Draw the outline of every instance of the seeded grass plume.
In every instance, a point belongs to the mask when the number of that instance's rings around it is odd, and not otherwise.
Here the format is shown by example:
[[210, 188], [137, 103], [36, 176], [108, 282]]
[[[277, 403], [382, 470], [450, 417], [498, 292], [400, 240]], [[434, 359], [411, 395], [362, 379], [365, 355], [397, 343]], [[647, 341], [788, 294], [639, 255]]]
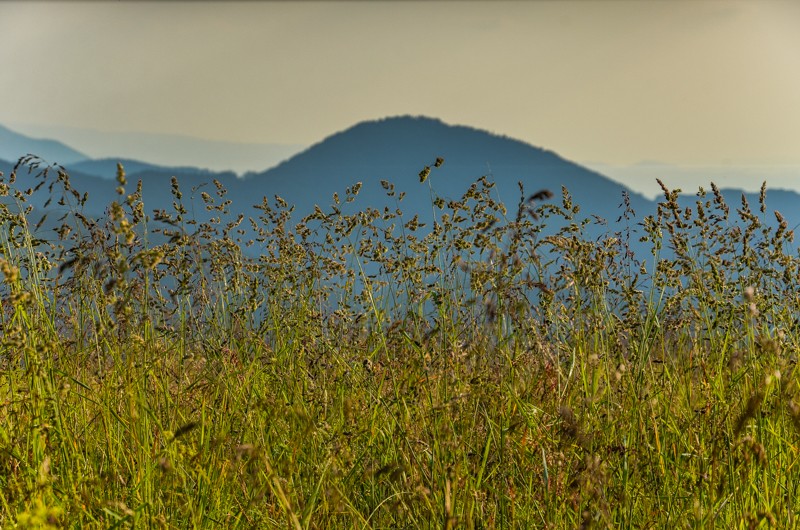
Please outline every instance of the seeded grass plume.
[[[26, 156], [0, 184], [0, 263], [2, 304], [0, 350], [0, 528], [796, 528], [800, 397], [795, 371], [798, 348], [798, 258], [791, 231], [779, 212], [768, 213], [764, 188], [756, 212], [744, 200], [733, 214], [716, 187], [699, 191], [693, 207], [681, 207], [668, 187], [656, 212], [639, 218], [623, 195], [618, 230], [595, 240], [583, 236], [593, 217], [583, 217], [567, 191], [527, 193], [522, 186], [515, 211], [496, 201], [488, 177], [473, 183], [457, 201], [435, 194], [438, 159], [419, 173], [420, 191], [431, 195], [432, 222], [403, 216], [403, 197], [389, 181], [381, 183], [395, 208], [364, 207], [345, 215], [343, 205], [357, 202], [360, 183], [301, 218], [279, 196], [261, 201], [253, 217], [233, 216], [223, 186], [186, 198], [177, 180], [172, 180], [173, 210], [147, 213], [139, 184], [132, 189], [119, 166], [117, 198], [100, 220], [83, 215], [87, 194], [72, 188], [66, 171]], [[29, 204], [32, 196], [44, 192], [56, 206], [49, 221]], [[186, 213], [195, 199], [216, 216], [202, 224]], [[652, 251], [634, 256], [630, 245], [640, 240]]]

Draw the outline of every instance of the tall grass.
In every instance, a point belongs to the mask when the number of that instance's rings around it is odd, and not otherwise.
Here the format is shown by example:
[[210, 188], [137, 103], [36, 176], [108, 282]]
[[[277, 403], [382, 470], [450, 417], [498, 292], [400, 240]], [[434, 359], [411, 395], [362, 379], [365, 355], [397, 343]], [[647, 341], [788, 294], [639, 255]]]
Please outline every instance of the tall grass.
[[[43, 528], [752, 528], [797, 526], [795, 498], [799, 488], [800, 394], [796, 378], [799, 259], [784, 219], [769, 224], [764, 191], [756, 212], [744, 201], [733, 214], [717, 188], [698, 192], [695, 206], [683, 209], [667, 187], [656, 212], [640, 218], [623, 197], [620, 230], [595, 240], [584, 236], [592, 217], [581, 217], [566, 188], [557, 199], [548, 190], [529, 195], [520, 187], [520, 201], [510, 213], [493, 198], [493, 184], [483, 177], [458, 200], [445, 200], [435, 193], [436, 163], [420, 172], [420, 193], [431, 193], [433, 224], [402, 215], [403, 196], [382, 183], [395, 208], [364, 207], [349, 215], [343, 206], [357, 201], [360, 184], [300, 219], [281, 198], [264, 199], [254, 217], [233, 216], [221, 185], [197, 198], [216, 216], [204, 224], [192, 218], [177, 180], [172, 180], [173, 210], [147, 214], [140, 185], [130, 193], [122, 167], [118, 168], [119, 197], [102, 220], [85, 217], [86, 195], [73, 189], [65, 171], [26, 157], [0, 187], [0, 271], [3, 275], [0, 351], [0, 528]], [[34, 193], [46, 193], [59, 207], [60, 219], [43, 220], [29, 205]], [[645, 257], [630, 252], [640, 242], [651, 250]]]

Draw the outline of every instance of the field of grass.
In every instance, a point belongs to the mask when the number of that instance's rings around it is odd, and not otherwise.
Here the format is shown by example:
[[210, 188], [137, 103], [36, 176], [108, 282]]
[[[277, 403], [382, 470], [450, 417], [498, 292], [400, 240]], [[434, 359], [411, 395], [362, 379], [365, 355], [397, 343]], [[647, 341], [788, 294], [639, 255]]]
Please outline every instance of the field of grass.
[[[459, 201], [446, 201], [435, 194], [436, 163], [420, 172], [420, 193], [431, 194], [432, 224], [402, 215], [403, 198], [384, 182], [395, 209], [342, 212], [357, 202], [358, 184], [302, 220], [278, 199], [264, 200], [257, 217], [228, 221], [224, 188], [195, 197], [222, 218], [197, 224], [187, 216], [188, 192], [173, 182], [174, 210], [148, 216], [140, 195], [119, 170], [119, 198], [102, 221], [83, 217], [84, 190], [72, 190], [65, 172], [26, 159], [0, 185], [0, 295], [0, 528], [798, 528], [800, 393], [797, 380], [800, 261], [786, 223], [762, 204], [727, 206], [716, 188], [700, 192], [692, 209], [681, 208], [667, 187], [657, 213], [637, 216], [621, 197], [621, 230], [593, 240], [583, 236], [591, 217], [572, 204], [567, 190], [526, 194], [508, 209], [494, 200], [491, 181], [478, 180]], [[56, 236], [37, 231], [38, 212], [25, 209], [33, 193], [48, 193], [63, 213]], [[631, 243], [642, 240], [651, 252], [632, 256]]]

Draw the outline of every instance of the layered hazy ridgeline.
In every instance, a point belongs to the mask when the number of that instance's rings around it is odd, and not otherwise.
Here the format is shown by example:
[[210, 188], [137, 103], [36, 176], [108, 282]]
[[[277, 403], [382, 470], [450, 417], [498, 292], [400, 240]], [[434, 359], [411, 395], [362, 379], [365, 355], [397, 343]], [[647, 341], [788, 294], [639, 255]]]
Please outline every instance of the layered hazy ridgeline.
[[[0, 353], [0, 526], [28, 528], [188, 527], [295, 528], [611, 528], [626, 527], [747, 528], [796, 526], [800, 413], [795, 368], [798, 345], [798, 258], [789, 221], [769, 207], [766, 188], [752, 205], [745, 195], [734, 205], [713, 185], [688, 201], [667, 187], [655, 206], [621, 191], [600, 217], [573, 197], [581, 175], [563, 172], [563, 186], [528, 189], [525, 182], [499, 192], [489, 170], [456, 191], [445, 154], [432, 153], [413, 170], [397, 166], [398, 183], [381, 175], [355, 182], [313, 206], [267, 193], [240, 207], [221, 178], [202, 185], [173, 178], [156, 206], [143, 198], [147, 177], [129, 181], [121, 165], [102, 209], [71, 178], [69, 171], [28, 156], [11, 169], [0, 184], [2, 330]], [[425, 212], [405, 205], [425, 198]], [[559, 169], [555, 154], [538, 153]]]

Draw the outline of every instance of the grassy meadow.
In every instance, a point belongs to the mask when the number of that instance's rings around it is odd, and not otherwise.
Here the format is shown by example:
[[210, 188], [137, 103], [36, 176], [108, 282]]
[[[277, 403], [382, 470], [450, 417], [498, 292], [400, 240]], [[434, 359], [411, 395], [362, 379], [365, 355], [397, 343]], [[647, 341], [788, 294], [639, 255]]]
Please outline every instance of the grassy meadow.
[[[438, 160], [419, 174], [419, 193], [430, 194], [432, 223], [403, 214], [403, 197], [387, 182], [382, 183], [395, 208], [377, 209], [358, 203], [358, 184], [313, 212], [295, 212], [279, 198], [264, 199], [253, 218], [233, 216], [222, 186], [194, 194], [173, 182], [174, 209], [149, 213], [138, 188], [118, 169], [119, 197], [102, 220], [84, 216], [85, 190], [74, 190], [65, 171], [28, 157], [2, 179], [0, 214], [0, 528], [482, 528], [798, 528], [800, 397], [797, 375], [800, 260], [785, 220], [762, 204], [727, 205], [717, 188], [699, 191], [691, 209], [678, 205], [676, 192], [666, 188], [657, 212], [634, 212], [620, 196], [620, 227], [598, 239], [584, 235], [593, 218], [571, 202], [568, 190], [521, 190], [518, 205], [498, 204], [488, 178], [477, 181], [456, 201], [435, 195]], [[34, 194], [47, 194], [56, 208], [44, 222], [29, 204]], [[215, 216], [209, 222], [192, 221], [190, 204], [201, 204]], [[634, 243], [650, 250], [632, 255]]]

